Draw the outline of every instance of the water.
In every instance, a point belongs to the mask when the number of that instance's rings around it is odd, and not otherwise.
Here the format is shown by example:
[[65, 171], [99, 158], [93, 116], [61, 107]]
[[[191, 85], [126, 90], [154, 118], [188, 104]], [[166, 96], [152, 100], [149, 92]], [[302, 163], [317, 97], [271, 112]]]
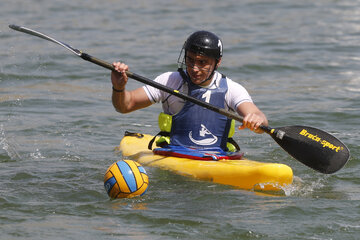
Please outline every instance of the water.
[[[280, 239], [357, 239], [360, 232], [359, 148], [360, 86], [359, 54], [360, 20], [360, 2], [351, 0], [337, 1], [211, 1], [93, 1], [4, 0], [0, 4], [0, 199], [0, 239]], [[124, 115], [115, 112], [111, 104], [111, 87], [108, 71], [78, 58], [58, 45], [8, 29], [9, 24], [23, 25], [43, 32], [97, 57], [110, 62], [121, 59], [127, 62], [133, 72], [152, 78], [163, 72], [176, 69], [176, 61], [184, 40], [193, 30], [204, 29], [213, 31], [222, 37], [225, 48], [221, 71], [246, 87], [259, 107], [267, 114], [271, 126], [308, 125], [328, 131], [347, 144], [351, 152], [351, 159], [343, 169], [333, 175], [324, 175], [313, 171], [290, 157], [267, 135], [256, 135], [247, 130], [237, 131], [235, 136], [248, 158], [262, 161], [283, 163], [292, 167], [295, 175], [294, 184], [287, 189], [284, 196], [273, 197], [182, 177], [159, 169], [147, 168], [151, 183], [147, 194], [140, 198], [110, 201], [103, 187], [103, 174], [114, 161], [121, 159], [113, 150], [118, 144], [125, 130], [154, 134], [158, 131], [156, 119], [161, 106], [156, 105], [147, 109]], [[127, 88], [135, 88], [141, 85], [131, 80]]]

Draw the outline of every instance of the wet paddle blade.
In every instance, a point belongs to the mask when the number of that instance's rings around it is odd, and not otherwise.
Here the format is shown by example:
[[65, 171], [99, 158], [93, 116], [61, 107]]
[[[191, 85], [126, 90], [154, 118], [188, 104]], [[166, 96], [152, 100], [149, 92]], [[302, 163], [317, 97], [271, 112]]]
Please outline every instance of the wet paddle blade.
[[273, 139], [286, 151], [293, 157], [307, 166], [322, 173], [329, 174], [336, 172], [344, 166], [350, 157], [349, 149], [340, 140], [328, 133], [312, 127], [304, 126], [288, 126], [274, 129], [270, 134]]

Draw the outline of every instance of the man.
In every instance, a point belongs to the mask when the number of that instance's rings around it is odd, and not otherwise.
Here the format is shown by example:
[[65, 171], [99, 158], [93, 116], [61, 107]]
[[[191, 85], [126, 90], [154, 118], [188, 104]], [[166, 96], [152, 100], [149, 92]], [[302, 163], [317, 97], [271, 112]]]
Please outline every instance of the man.
[[[221, 63], [223, 47], [221, 40], [215, 34], [205, 31], [197, 31], [189, 36], [185, 42], [178, 60], [180, 69], [176, 72], [170, 72], [164, 73], [158, 76], [155, 81], [221, 108], [235, 111], [244, 118], [242, 126], [238, 129], [248, 128], [257, 133], [263, 132], [259, 126], [268, 124], [267, 118], [258, 108], [253, 102], [250, 96], [244, 87], [221, 74], [217, 70]], [[112, 71], [111, 78], [113, 86], [112, 102], [116, 110], [122, 113], [126, 113], [146, 107], [161, 101], [164, 113], [171, 116], [171, 129], [169, 134], [171, 145], [183, 146], [189, 148], [203, 149], [220, 148], [225, 151], [228, 151], [227, 145], [231, 124], [231, 120], [220, 114], [183, 100], [175, 96], [161, 91], [150, 86], [146, 86], [130, 91], [125, 89], [128, 78], [124, 71], [130, 70], [126, 64], [119, 62], [114, 62], [113, 65], [116, 71]]]

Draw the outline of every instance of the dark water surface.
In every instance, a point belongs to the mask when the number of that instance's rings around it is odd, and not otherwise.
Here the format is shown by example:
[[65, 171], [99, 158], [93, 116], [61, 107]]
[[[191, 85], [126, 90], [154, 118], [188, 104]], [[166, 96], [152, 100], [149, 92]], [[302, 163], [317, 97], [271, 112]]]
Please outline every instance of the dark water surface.
[[[0, 3], [0, 239], [358, 239], [360, 232], [359, 126], [360, 120], [360, 2], [351, 0], [337, 1], [256, 1], [163, 1], [85, 1], [5, 0]], [[203, 182], [175, 175], [166, 171], [147, 167], [151, 184], [146, 195], [133, 199], [110, 201], [103, 187], [103, 176], [108, 166], [122, 158], [113, 151], [118, 144], [125, 130], [135, 131], [153, 134], [157, 132], [157, 115], [160, 109], [158, 105], [126, 115], [116, 114], [111, 103], [111, 85], [108, 71], [78, 58], [59, 46], [32, 36], [10, 30], [8, 24], [24, 25], [50, 35], [90, 54], [110, 62], [121, 59], [129, 64], [133, 72], [152, 78], [163, 72], [177, 69], [176, 61], [182, 45], [188, 35], [198, 29], [210, 30], [222, 37], [224, 44], [224, 57], [220, 71], [246, 87], [259, 107], [267, 114], [271, 126], [308, 125], [328, 131], [343, 141], [351, 151], [351, 159], [343, 169], [333, 175], [323, 175], [308, 168], [290, 157], [268, 135], [257, 135], [247, 130], [237, 131], [235, 136], [248, 158], [261, 161], [283, 163], [292, 167], [295, 176], [294, 183], [286, 189], [284, 196], [265, 196], [207, 182]], [[141, 86], [134, 81], [130, 81], [128, 89]]]

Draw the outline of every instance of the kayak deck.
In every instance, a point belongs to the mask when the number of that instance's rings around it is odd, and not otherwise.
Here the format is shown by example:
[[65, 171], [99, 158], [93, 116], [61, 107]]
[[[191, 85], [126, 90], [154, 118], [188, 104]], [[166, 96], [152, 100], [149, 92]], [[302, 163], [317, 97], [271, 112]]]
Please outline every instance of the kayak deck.
[[126, 158], [134, 160], [145, 166], [151, 166], [172, 171], [178, 174], [216, 183], [228, 185], [247, 190], [278, 191], [287, 185], [291, 184], [293, 180], [293, 173], [291, 168], [287, 165], [276, 163], [265, 163], [246, 159], [238, 160], [230, 160], [206, 161], [184, 158], [155, 155], [152, 151], [147, 148], [149, 141], [154, 137], [146, 134], [135, 134], [130, 136], [126, 136], [122, 139], [118, 148]]

